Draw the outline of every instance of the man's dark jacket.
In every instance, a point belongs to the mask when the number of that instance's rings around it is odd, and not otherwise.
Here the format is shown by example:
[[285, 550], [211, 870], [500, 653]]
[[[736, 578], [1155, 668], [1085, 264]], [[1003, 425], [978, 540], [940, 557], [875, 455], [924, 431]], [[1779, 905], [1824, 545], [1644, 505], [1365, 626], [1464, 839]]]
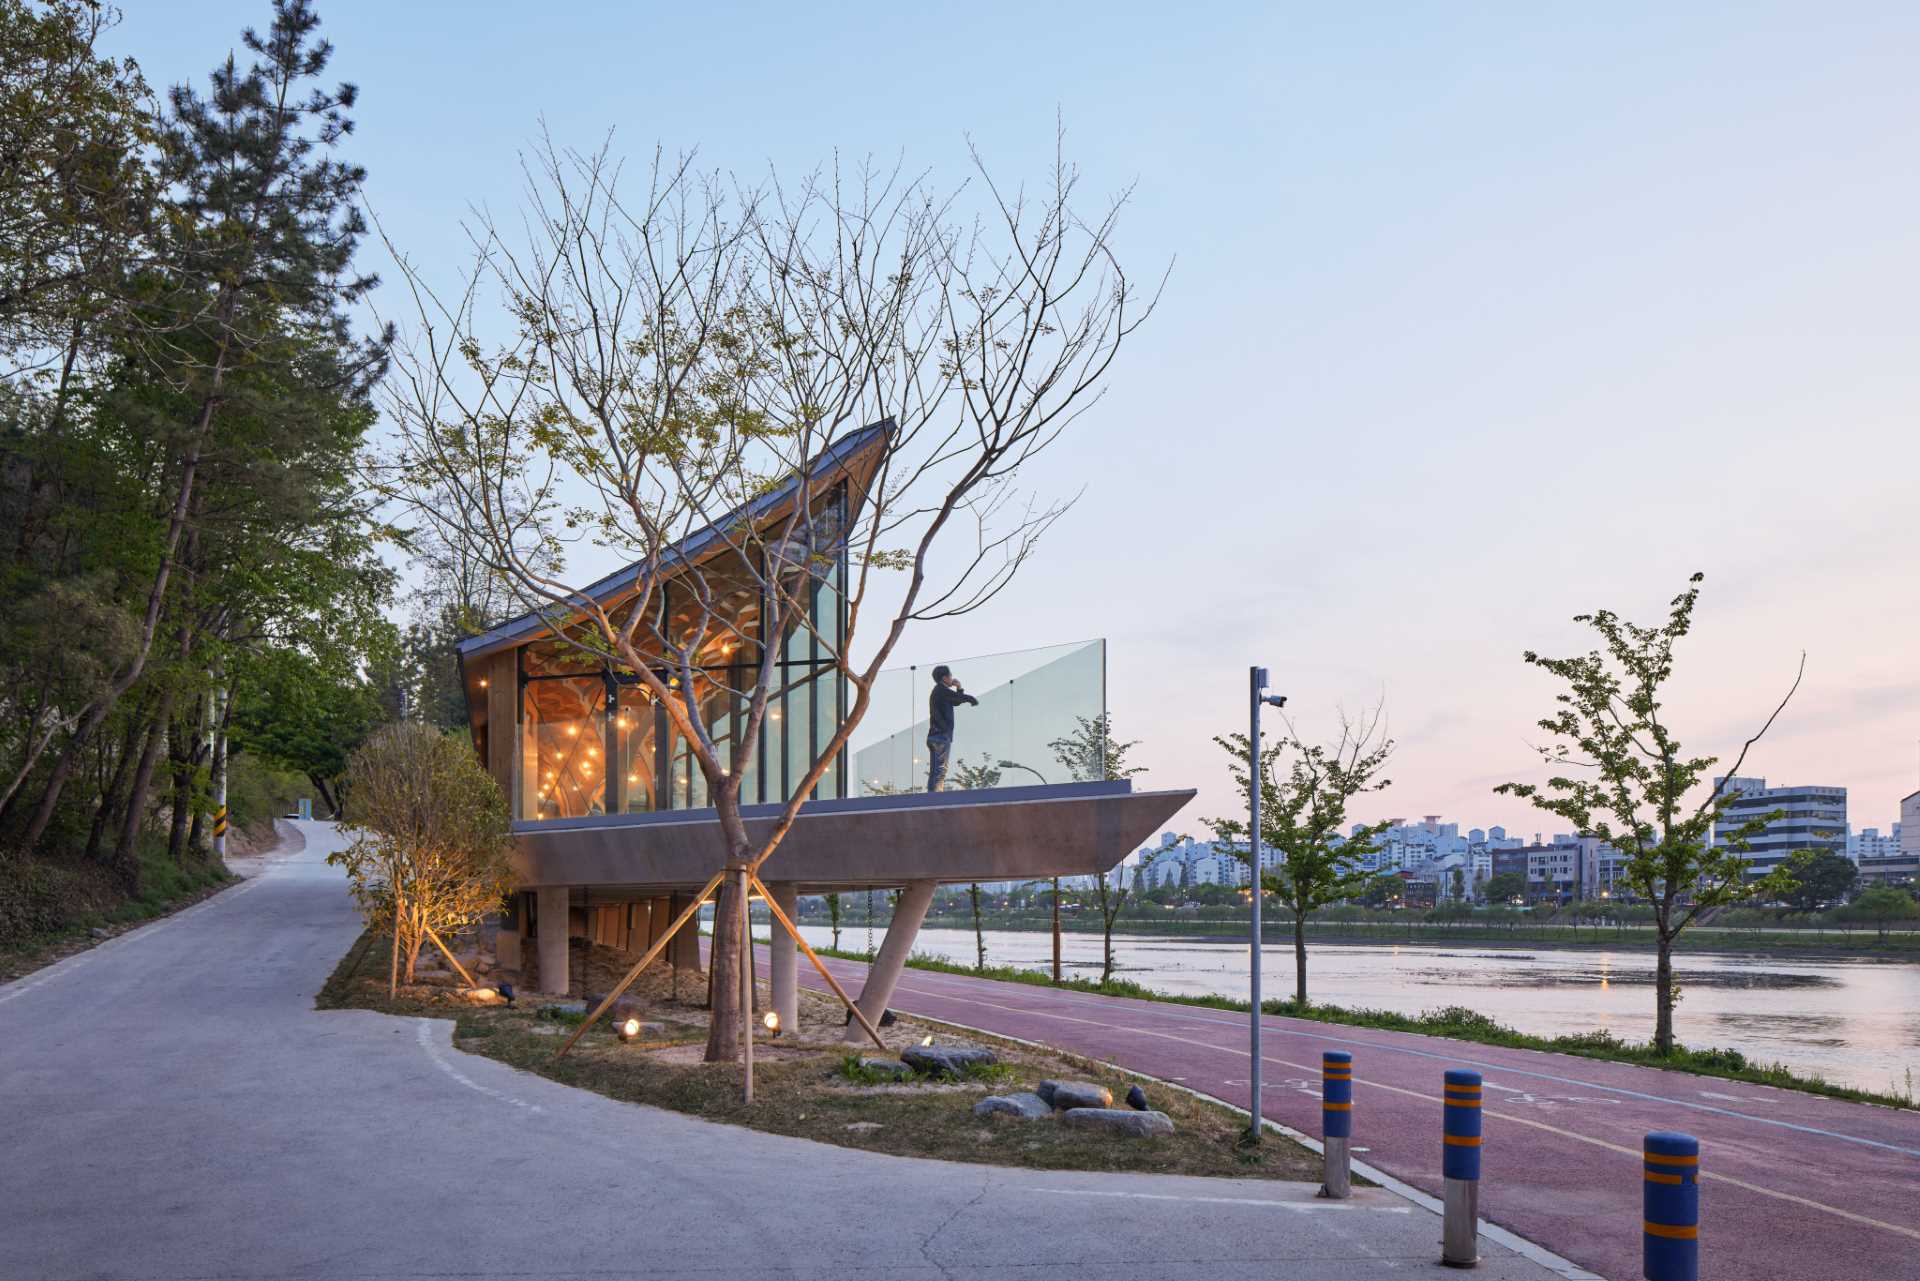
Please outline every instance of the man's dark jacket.
[[939, 736], [952, 737], [954, 730], [954, 708], [962, 704], [978, 706], [978, 700], [971, 695], [956, 692], [943, 685], [935, 684], [929, 698], [929, 736]]

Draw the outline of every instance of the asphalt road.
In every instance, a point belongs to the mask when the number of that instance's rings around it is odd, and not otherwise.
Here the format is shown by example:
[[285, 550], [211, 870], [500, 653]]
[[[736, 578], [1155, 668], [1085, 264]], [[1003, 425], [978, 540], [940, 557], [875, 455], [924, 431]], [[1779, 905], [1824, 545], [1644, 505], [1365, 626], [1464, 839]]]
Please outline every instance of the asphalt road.
[[[328, 824], [307, 824], [308, 847], [201, 905], [0, 988], [0, 1277], [8, 1281], [440, 1278], [1033, 1278], [1354, 1281], [1437, 1273], [1438, 1220], [1384, 1190], [1331, 1206], [1302, 1185], [1009, 1170], [887, 1157], [740, 1130], [585, 1094], [452, 1049], [449, 1022], [313, 1009], [311, 998], [358, 930], [340, 877], [320, 860], [337, 839]], [[1539, 1281], [1554, 1274], [1489, 1242], [1480, 1275], [1500, 1281]]]
[[[1641, 1143], [1647, 1131], [1667, 1128], [1693, 1134], [1702, 1141], [1702, 1276], [1717, 1281], [1920, 1281], [1920, 1113], [1842, 1102], [1794, 1092], [1567, 1056], [1480, 1046], [1405, 1034], [1271, 1017], [1263, 1020], [1263, 1115], [1312, 1136], [1319, 1133], [1319, 1056], [1324, 1048], [1353, 1053], [1355, 1156], [1428, 1193], [1440, 1193], [1441, 1074], [1448, 1067], [1478, 1068], [1486, 1077], [1481, 1212], [1494, 1222], [1614, 1281], [1640, 1279]], [[1052, 1044], [1248, 1106], [1248, 1016], [1201, 1008], [1107, 997], [909, 969], [892, 1003], [903, 1012]], [[856, 995], [865, 965], [827, 962]], [[803, 961], [803, 979], [824, 987]]]

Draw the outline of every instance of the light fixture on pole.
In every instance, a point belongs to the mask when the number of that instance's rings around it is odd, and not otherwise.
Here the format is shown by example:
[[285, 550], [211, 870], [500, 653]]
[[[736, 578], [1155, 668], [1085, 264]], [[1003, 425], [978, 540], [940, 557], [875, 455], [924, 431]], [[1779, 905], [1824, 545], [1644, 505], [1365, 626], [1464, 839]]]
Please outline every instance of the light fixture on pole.
[[1259, 1143], [1263, 1135], [1261, 1027], [1262, 1009], [1261, 967], [1262, 963], [1261, 930], [1262, 875], [1260, 802], [1262, 781], [1261, 712], [1263, 705], [1284, 708], [1286, 696], [1267, 694], [1268, 670], [1259, 666], [1250, 667], [1249, 851], [1252, 875], [1250, 984], [1251, 1006], [1250, 1039], [1250, 1142]]

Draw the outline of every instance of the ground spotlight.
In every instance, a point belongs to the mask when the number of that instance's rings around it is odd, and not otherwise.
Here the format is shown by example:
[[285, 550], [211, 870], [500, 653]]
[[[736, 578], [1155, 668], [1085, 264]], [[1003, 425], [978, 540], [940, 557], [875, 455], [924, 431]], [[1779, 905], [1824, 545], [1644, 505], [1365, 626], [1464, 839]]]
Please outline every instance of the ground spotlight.
[[622, 1042], [630, 1042], [639, 1038], [641, 1031], [641, 1023], [637, 1018], [629, 1017], [618, 1025], [617, 1034]]
[[777, 1038], [781, 1033], [782, 1029], [780, 1016], [777, 1012], [769, 1010], [764, 1016], [763, 1023], [772, 1037]]

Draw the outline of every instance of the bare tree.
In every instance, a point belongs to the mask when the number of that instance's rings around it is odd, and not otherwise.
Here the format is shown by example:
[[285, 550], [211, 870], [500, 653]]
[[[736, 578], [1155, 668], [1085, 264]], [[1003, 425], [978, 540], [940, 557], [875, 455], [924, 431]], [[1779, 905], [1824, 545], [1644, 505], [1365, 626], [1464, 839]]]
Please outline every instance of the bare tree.
[[[621, 167], [606, 149], [577, 154], [545, 140], [525, 165], [529, 207], [518, 229], [475, 215], [472, 266], [457, 290], [443, 294], [402, 259], [418, 320], [389, 392], [400, 444], [389, 481], [399, 497], [443, 496], [421, 513], [474, 552], [585, 656], [630, 674], [665, 712], [716, 810], [715, 871], [726, 869], [715, 924], [711, 1062], [737, 1057], [742, 887], [772, 853], [867, 711], [874, 682], [907, 625], [979, 609], [1009, 582], [1065, 506], [1021, 493], [1017, 473], [1094, 401], [1121, 344], [1150, 311], [1111, 252], [1121, 197], [1086, 219], [1075, 210], [1079, 174], [1059, 157], [1040, 196], [994, 184], [975, 154], [978, 181], [954, 191], [896, 169], [834, 167], [789, 185], [775, 175], [751, 186], [657, 154], [638, 195], [623, 193]], [[782, 668], [754, 655], [759, 637], [808, 636], [845, 683], [849, 705], [762, 840], [748, 836], [739, 792]], [[584, 541], [634, 562], [618, 594], [597, 593], [538, 558]], [[808, 598], [845, 552], [851, 563], [838, 625], [815, 625]], [[717, 741], [704, 708], [716, 697], [738, 700], [740, 733]], [[711, 552], [681, 558], [675, 546], [710, 527]]]

